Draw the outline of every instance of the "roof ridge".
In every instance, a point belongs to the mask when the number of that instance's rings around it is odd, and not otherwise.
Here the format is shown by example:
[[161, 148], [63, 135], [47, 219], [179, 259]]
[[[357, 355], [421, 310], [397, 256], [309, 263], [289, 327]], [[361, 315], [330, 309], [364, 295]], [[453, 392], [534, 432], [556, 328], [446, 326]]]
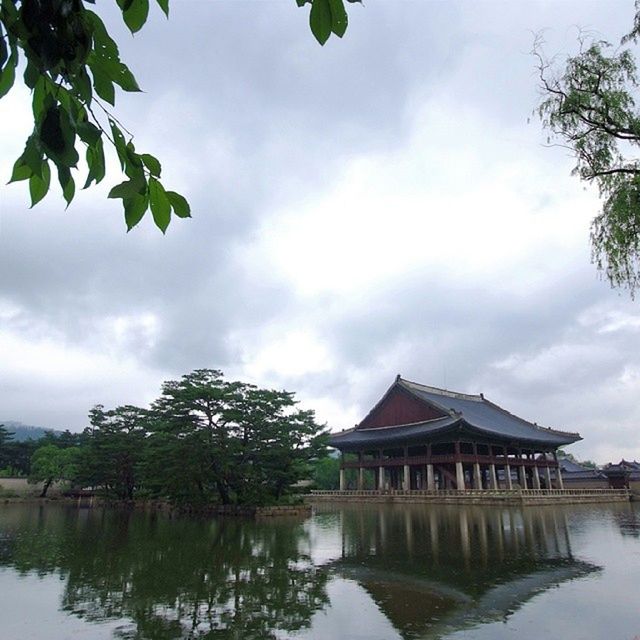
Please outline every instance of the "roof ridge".
[[398, 378], [397, 382], [404, 383], [410, 386], [418, 387], [420, 389], [428, 392], [447, 397], [451, 397], [470, 400], [478, 402], [482, 402], [484, 398], [482, 394], [469, 394], [440, 388], [422, 384], [402, 378]]

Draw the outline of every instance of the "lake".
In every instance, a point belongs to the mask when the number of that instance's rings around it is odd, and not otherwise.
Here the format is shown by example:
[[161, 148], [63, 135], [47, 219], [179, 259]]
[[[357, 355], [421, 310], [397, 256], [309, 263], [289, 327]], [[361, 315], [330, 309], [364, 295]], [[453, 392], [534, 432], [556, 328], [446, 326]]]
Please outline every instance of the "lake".
[[308, 519], [245, 520], [172, 518], [160, 514], [56, 505], [0, 505], [0, 639], [5, 640], [111, 639], [115, 640], [335, 638], [377, 640], [432, 638], [494, 640], [498, 639], [640, 640], [640, 504], [510, 508], [415, 505], [322, 506]]

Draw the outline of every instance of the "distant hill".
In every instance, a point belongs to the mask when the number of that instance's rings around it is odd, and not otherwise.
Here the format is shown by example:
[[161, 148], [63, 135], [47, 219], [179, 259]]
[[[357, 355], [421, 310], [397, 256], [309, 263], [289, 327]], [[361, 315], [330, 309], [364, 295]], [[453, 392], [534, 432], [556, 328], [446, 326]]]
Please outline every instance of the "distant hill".
[[37, 426], [25, 425], [23, 423], [16, 421], [4, 421], [0, 420], [0, 424], [5, 426], [8, 431], [14, 433], [13, 440], [16, 441], [37, 440], [43, 437], [47, 431], [52, 431], [57, 434], [61, 433], [59, 430], [49, 429]]

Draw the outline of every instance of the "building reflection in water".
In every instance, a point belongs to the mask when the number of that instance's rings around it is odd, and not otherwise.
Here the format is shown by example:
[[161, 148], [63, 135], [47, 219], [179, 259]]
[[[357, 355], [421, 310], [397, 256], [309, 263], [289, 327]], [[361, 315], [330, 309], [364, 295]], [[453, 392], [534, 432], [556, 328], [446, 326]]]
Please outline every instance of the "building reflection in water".
[[342, 557], [331, 564], [337, 576], [358, 581], [403, 638], [439, 637], [444, 633], [506, 618], [535, 595], [561, 583], [598, 571], [600, 567], [574, 559], [564, 512], [550, 507], [502, 508], [418, 505], [364, 505], [357, 508], [349, 507], [341, 511], [342, 541]]

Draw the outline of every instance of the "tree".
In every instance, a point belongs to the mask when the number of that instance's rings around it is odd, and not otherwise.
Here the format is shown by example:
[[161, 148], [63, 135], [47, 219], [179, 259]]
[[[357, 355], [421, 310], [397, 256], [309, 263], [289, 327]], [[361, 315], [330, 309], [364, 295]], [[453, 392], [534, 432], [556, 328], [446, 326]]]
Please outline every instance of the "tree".
[[[12, 89], [22, 57], [24, 64], [24, 83], [32, 92], [34, 127], [22, 154], [15, 163], [10, 182], [28, 180], [32, 206], [44, 198], [49, 190], [51, 179], [51, 162], [55, 167], [64, 198], [68, 206], [74, 198], [76, 187], [72, 172], [77, 170], [83, 145], [88, 172], [83, 188], [100, 183], [105, 177], [104, 140], [113, 146], [127, 179], [110, 190], [109, 198], [121, 199], [128, 231], [137, 225], [149, 209], [157, 226], [165, 233], [173, 214], [181, 218], [190, 218], [190, 206], [182, 195], [166, 189], [161, 182], [161, 163], [154, 156], [136, 151], [132, 136], [105, 103], [115, 107], [116, 87], [128, 92], [141, 91], [134, 75], [121, 60], [117, 46], [100, 17], [85, 6], [96, 0], [0, 0], [0, 99]], [[310, 3], [310, 28], [321, 45], [334, 33], [341, 37], [347, 29], [347, 15], [342, 0], [296, 0], [299, 7]], [[116, 0], [126, 24], [133, 34], [145, 25], [149, 11], [149, 0]], [[155, 0], [168, 18], [170, 0]]]
[[13, 432], [9, 432], [3, 424], [0, 424], [0, 470], [10, 465], [9, 445], [13, 437]]
[[[224, 504], [238, 503], [262, 504], [282, 498], [296, 482], [310, 475], [310, 462], [325, 453], [327, 433], [315, 421], [314, 412], [297, 409], [293, 394], [285, 391], [261, 389], [245, 383], [225, 381], [220, 370], [200, 369], [183, 376], [179, 381], [168, 381], [163, 384], [161, 397], [151, 406], [154, 420], [149, 441], [146, 465], [149, 474], [164, 483], [158, 490], [176, 499], [191, 502], [207, 502], [216, 498]], [[157, 473], [160, 467], [165, 473]]]
[[[615, 50], [606, 41], [591, 41], [581, 36], [579, 54], [568, 58], [564, 70], [555, 76], [538, 40], [533, 49], [537, 58], [543, 98], [538, 110], [543, 125], [550, 133], [550, 140], [570, 150], [576, 161], [573, 173], [582, 180], [596, 185], [602, 199], [602, 210], [593, 220], [591, 230], [592, 260], [613, 287], [627, 287], [633, 297], [640, 282], [640, 161], [638, 157], [640, 142], [640, 112], [636, 105], [638, 77], [635, 59], [629, 48]], [[636, 0], [636, 13], [633, 30], [621, 40], [624, 45], [637, 41], [640, 34], [640, 0]]]
[[147, 410], [128, 405], [105, 411], [103, 405], [97, 405], [89, 412], [91, 427], [85, 431], [84, 444], [79, 464], [78, 478], [84, 484], [103, 487], [106, 493], [122, 500], [133, 500], [135, 490], [141, 485], [139, 466], [144, 453], [145, 440], [147, 433]]
[[29, 481], [33, 483], [40, 482], [44, 482], [43, 487], [40, 497], [46, 497], [47, 492], [53, 482], [63, 480], [73, 480], [77, 472], [77, 465], [78, 449], [72, 448], [61, 448], [52, 444], [48, 444], [38, 448], [34, 453], [31, 460], [31, 470]]

